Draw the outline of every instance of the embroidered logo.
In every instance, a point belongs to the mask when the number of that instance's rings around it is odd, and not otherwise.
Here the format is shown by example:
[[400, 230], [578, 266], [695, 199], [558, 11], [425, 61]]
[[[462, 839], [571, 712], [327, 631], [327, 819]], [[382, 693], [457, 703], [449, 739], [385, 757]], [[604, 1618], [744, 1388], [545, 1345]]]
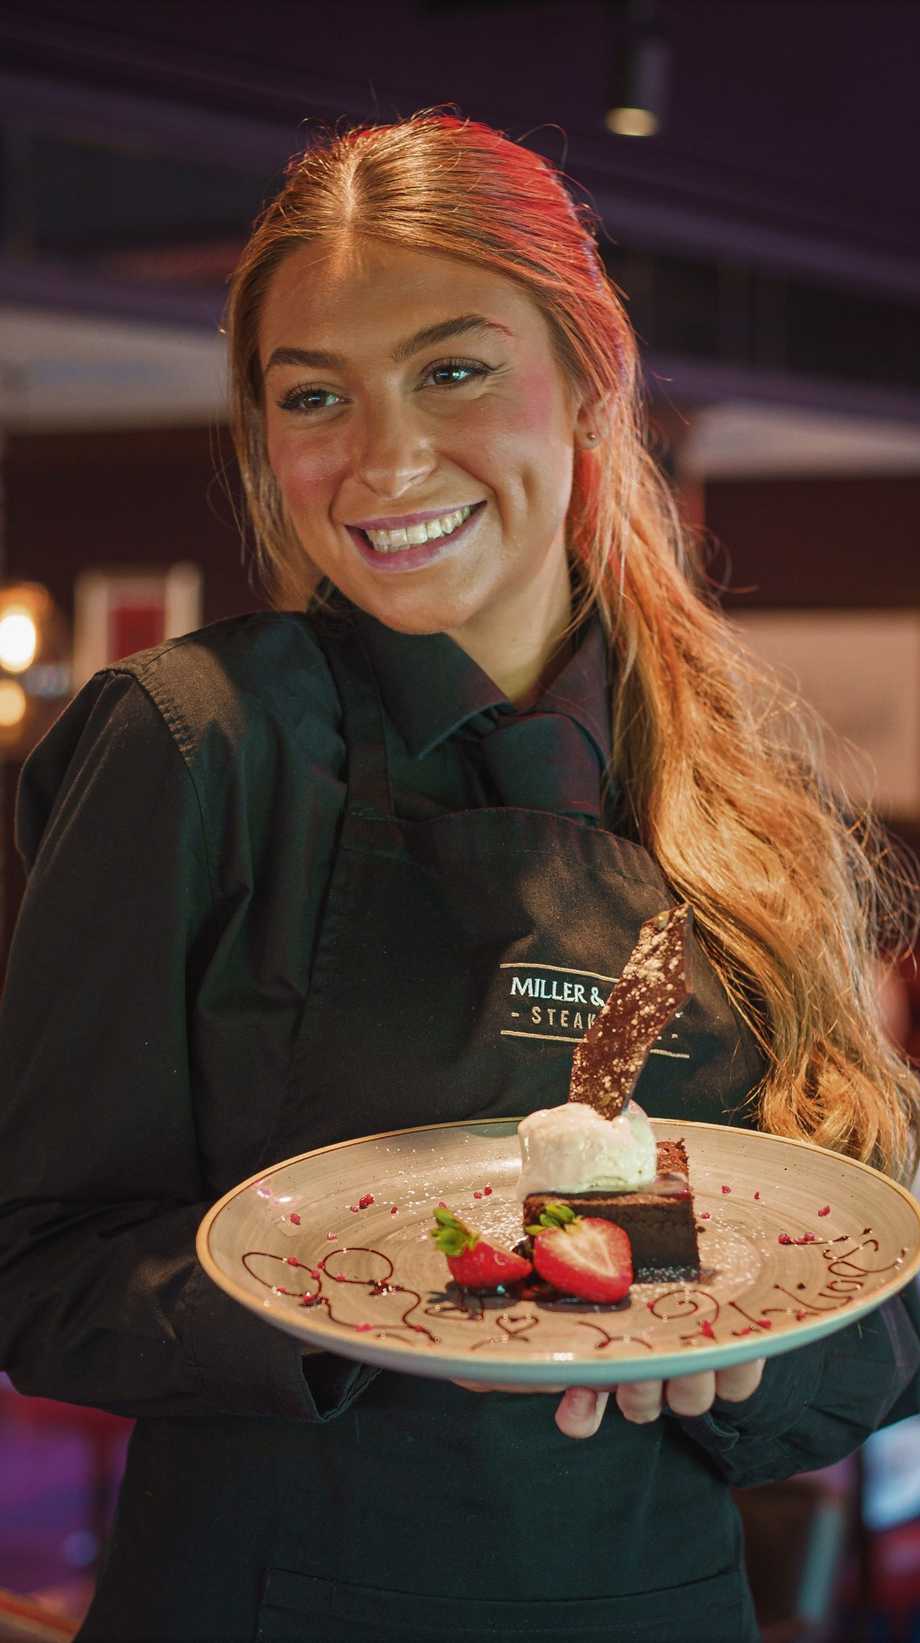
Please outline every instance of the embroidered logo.
[[[500, 967], [508, 980], [506, 1025], [500, 1029], [500, 1036], [577, 1043], [587, 1032], [618, 977], [593, 972], [529, 961], [503, 963]], [[655, 1045], [649, 1053], [676, 1059], [691, 1059], [689, 1052]], [[670, 1040], [679, 1040], [679, 1034], [671, 1031]], [[678, 1012], [674, 1020], [679, 1021], [683, 1012]]]

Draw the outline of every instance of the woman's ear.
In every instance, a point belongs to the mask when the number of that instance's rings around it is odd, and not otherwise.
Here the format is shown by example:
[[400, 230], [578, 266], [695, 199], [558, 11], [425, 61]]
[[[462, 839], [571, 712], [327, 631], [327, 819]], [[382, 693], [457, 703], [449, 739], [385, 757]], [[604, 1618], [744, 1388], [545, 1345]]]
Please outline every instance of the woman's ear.
[[607, 416], [610, 398], [606, 397], [600, 400], [595, 399], [590, 402], [582, 402], [577, 409], [573, 431], [575, 442], [580, 449], [588, 450], [595, 449], [603, 441], [607, 426]]

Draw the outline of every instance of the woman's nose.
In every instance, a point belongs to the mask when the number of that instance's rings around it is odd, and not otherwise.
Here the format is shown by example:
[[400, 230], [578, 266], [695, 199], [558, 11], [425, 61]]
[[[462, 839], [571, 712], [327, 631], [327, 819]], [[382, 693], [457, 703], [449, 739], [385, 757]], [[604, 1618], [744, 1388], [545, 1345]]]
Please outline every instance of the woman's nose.
[[366, 412], [356, 433], [352, 456], [355, 477], [369, 490], [382, 497], [397, 498], [423, 483], [434, 465], [430, 442], [413, 415], [391, 405]]

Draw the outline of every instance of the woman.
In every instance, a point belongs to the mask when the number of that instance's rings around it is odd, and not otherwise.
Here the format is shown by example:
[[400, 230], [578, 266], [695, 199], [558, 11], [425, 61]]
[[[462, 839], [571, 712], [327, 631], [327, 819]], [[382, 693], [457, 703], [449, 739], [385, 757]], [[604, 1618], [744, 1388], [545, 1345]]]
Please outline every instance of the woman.
[[694, 1376], [596, 1394], [510, 1395], [375, 1371], [299, 1347], [232, 1304], [196, 1267], [192, 1239], [207, 1203], [264, 1164], [335, 1140], [405, 1125], [521, 1113], [565, 1099], [572, 1044], [507, 1032], [509, 962], [607, 973], [628, 954], [643, 919], [680, 896], [692, 903], [699, 939], [684, 1034], [687, 1063], [649, 1062], [637, 1093], [652, 1114], [757, 1125], [869, 1158], [904, 1177], [915, 1159], [917, 1086], [881, 1033], [871, 991], [880, 879], [796, 752], [771, 739], [723, 621], [693, 589], [673, 510], [637, 435], [635, 343], [588, 226], [547, 163], [486, 127], [428, 110], [408, 121], [328, 136], [295, 161], [234, 274], [228, 310], [235, 436], [261, 564], [276, 611], [229, 621], [109, 668], [84, 689], [33, 756], [23, 778], [18, 838], [32, 872], [12, 954], [1, 1045], [8, 1077], [2, 1145], [6, 1224], [0, 1305], [1, 1357], [21, 1391], [100, 1405], [137, 1418], [113, 1539], [81, 1640], [196, 1639], [618, 1638], [740, 1640], [756, 1637], [728, 1483], [755, 1483], [837, 1459], [880, 1423], [913, 1409], [920, 1344], [902, 1300], [821, 1344], [720, 1377]]

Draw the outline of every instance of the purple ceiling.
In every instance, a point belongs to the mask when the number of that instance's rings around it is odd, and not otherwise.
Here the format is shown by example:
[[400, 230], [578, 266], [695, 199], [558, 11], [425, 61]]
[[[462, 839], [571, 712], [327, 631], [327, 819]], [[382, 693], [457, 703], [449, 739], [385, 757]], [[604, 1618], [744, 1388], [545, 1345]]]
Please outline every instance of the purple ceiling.
[[390, 119], [445, 100], [527, 139], [559, 161], [597, 196], [616, 236], [618, 198], [626, 236], [692, 244], [695, 234], [722, 223], [753, 252], [773, 239], [841, 247], [907, 279], [920, 268], [920, 216], [915, 179], [920, 152], [920, 6], [908, 0], [659, 0], [658, 27], [671, 49], [671, 91], [667, 127], [651, 141], [609, 136], [603, 127], [609, 80], [626, 41], [628, 7], [613, 0], [380, 0], [375, 4], [265, 0], [257, 5], [72, 3], [0, 5], [0, 42], [7, 79], [87, 86], [276, 129], [279, 148], [296, 146], [300, 122], [313, 113]]

